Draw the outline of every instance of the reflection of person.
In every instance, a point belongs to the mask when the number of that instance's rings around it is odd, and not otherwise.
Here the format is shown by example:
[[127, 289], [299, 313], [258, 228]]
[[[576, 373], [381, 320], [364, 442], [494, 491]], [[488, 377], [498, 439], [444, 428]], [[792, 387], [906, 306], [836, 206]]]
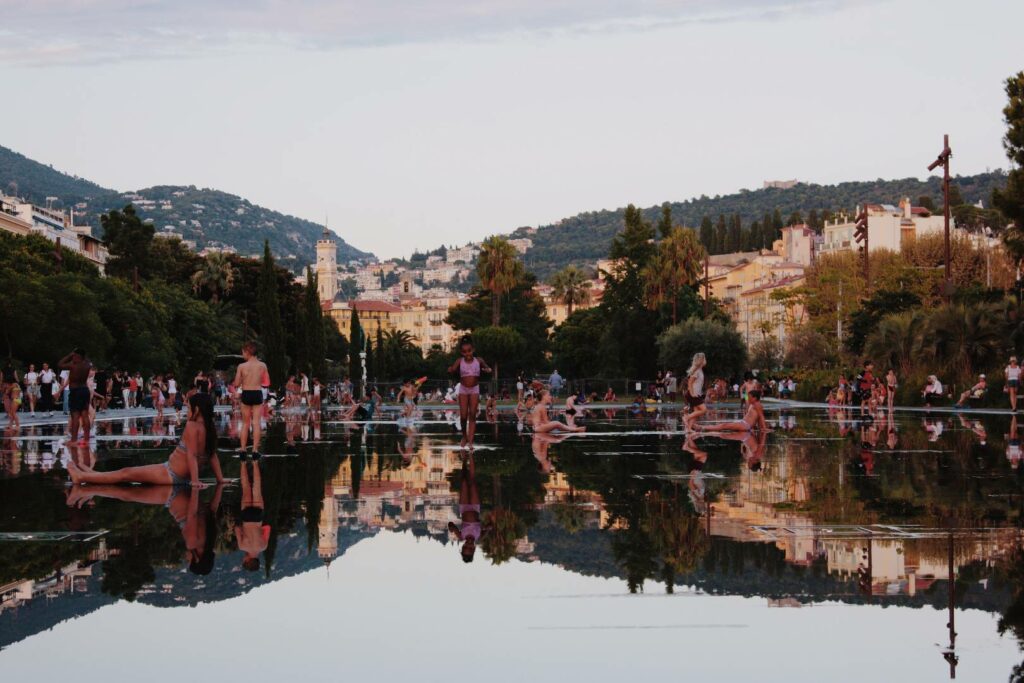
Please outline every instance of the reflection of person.
[[186, 556], [191, 573], [207, 575], [213, 570], [215, 555], [214, 546], [219, 533], [217, 512], [220, 505], [223, 483], [218, 483], [209, 505], [201, 505], [200, 492], [184, 488], [130, 487], [102, 484], [85, 487], [74, 487], [68, 491], [67, 502], [68, 506], [81, 508], [96, 496], [128, 502], [152, 505], [162, 505], [167, 509], [181, 532], [186, 548]]
[[533, 454], [538, 463], [538, 470], [545, 475], [550, 473], [553, 469], [553, 466], [549, 456], [549, 446], [554, 443], [559, 443], [565, 440], [566, 435], [561, 435], [539, 432], [533, 434], [531, 446]]
[[706, 483], [703, 471], [708, 459], [707, 453], [699, 448], [692, 432], [687, 434], [682, 448], [693, 456], [693, 462], [689, 472], [688, 489], [688, 494], [695, 511], [699, 514], [703, 514], [706, 509]]
[[[242, 490], [241, 513], [234, 531], [238, 548], [245, 553], [241, 566], [250, 571], [257, 571], [260, 566], [259, 555], [267, 549], [271, 527], [263, 523], [264, 503], [262, 492], [260, 463], [254, 462], [250, 465], [243, 462], [241, 466], [240, 483]], [[252, 471], [251, 478], [248, 471], [251, 465]]]
[[464, 562], [468, 563], [473, 561], [477, 544], [489, 529], [485, 529], [482, 523], [480, 497], [475, 478], [475, 466], [473, 454], [463, 457], [462, 473], [459, 498], [459, 512], [461, 524], [457, 526], [454, 522], [449, 522], [448, 529], [459, 540], [463, 542], [460, 552]]
[[75, 484], [111, 484], [134, 483], [200, 487], [199, 472], [199, 457], [209, 458], [210, 465], [218, 482], [224, 479], [216, 452], [217, 436], [213, 419], [212, 400], [208, 394], [195, 394], [189, 399], [190, 413], [181, 439], [165, 463], [131, 467], [105, 472], [96, 472], [80, 468], [73, 462], [68, 462], [68, 472]]
[[1021, 449], [1020, 438], [1018, 430], [1017, 416], [1015, 414], [1011, 419], [1009, 433], [1005, 436], [1007, 444], [1006, 455], [1013, 469], [1018, 469], [1021, 458]]

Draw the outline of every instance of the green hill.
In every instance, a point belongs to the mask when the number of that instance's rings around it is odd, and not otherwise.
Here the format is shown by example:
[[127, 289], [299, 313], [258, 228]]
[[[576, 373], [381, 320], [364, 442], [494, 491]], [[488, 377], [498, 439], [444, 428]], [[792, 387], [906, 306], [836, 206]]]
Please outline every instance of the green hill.
[[[48, 197], [57, 197], [54, 206], [75, 209], [77, 223], [90, 225], [95, 235], [100, 235], [99, 215], [132, 203], [143, 218], [152, 220], [158, 233], [172, 231], [195, 243], [196, 248], [230, 246], [243, 255], [261, 254], [264, 239], [269, 240], [271, 248], [284, 266], [298, 270], [315, 260], [315, 244], [324, 227], [313, 222], [280, 213], [254, 204], [240, 197], [213, 189], [190, 186], [157, 186], [131, 192], [119, 192], [57, 170], [0, 146], [0, 191], [22, 197], [34, 203], [45, 205]], [[337, 237], [339, 262], [371, 256]]]
[[[859, 203], [897, 203], [901, 197], [909, 197], [916, 203], [920, 196], [930, 196], [938, 207], [941, 203], [941, 178], [934, 176], [923, 181], [913, 178], [851, 182], [829, 185], [801, 183], [790, 189], [770, 188], [712, 197], [703, 196], [671, 204], [675, 223], [697, 228], [705, 216], [717, 223], [719, 216], [739, 216], [744, 229], [777, 210], [784, 221], [797, 211], [806, 220], [813, 209], [821, 217], [825, 212], [852, 211]], [[597, 260], [606, 257], [613, 236], [623, 228], [623, 209], [586, 212], [536, 229], [518, 228], [511, 237], [530, 237], [534, 245], [523, 257], [527, 267], [543, 280], [567, 264], [591, 265]], [[1006, 174], [1000, 170], [969, 176], [956, 176], [955, 181], [965, 202], [974, 203], [981, 200], [988, 206], [993, 188], [1005, 186]], [[645, 217], [654, 224], [660, 215], [660, 205], [644, 209]]]

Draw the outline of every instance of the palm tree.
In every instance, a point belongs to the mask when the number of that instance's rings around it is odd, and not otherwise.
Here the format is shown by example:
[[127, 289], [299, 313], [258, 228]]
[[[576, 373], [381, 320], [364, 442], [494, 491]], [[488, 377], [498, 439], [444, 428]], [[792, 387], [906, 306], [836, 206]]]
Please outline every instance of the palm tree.
[[911, 373], [913, 360], [920, 355], [925, 317], [920, 311], [895, 314], [887, 316], [880, 321], [877, 327], [865, 340], [865, 351], [867, 356], [888, 367], [898, 368], [901, 376], [906, 377]]
[[571, 316], [576, 305], [588, 303], [590, 299], [590, 290], [592, 283], [583, 270], [573, 265], [570, 265], [554, 274], [550, 282], [553, 288], [555, 298], [567, 306], [567, 315]]
[[222, 252], [210, 252], [205, 258], [198, 269], [192, 276], [191, 281], [193, 290], [196, 294], [205, 289], [211, 292], [211, 303], [217, 304], [222, 294], [227, 294], [233, 288], [235, 271], [227, 255]]
[[677, 321], [677, 304], [679, 293], [686, 287], [695, 285], [699, 281], [701, 274], [701, 268], [705, 255], [705, 251], [696, 234], [693, 230], [676, 226], [658, 245], [657, 251], [651, 263], [644, 268], [645, 296], [647, 306], [654, 310], [669, 300], [672, 304], [672, 319], [674, 325]]
[[1006, 351], [1008, 332], [1006, 322], [998, 305], [983, 304], [968, 307], [963, 305], [943, 306], [930, 315], [924, 339], [923, 350], [934, 361], [954, 368], [958, 374], [958, 379], [969, 380], [980, 370], [1000, 360]]
[[500, 298], [515, 286], [522, 274], [522, 265], [512, 244], [500, 236], [492, 236], [483, 241], [477, 261], [477, 274], [484, 288], [491, 293], [492, 307], [492, 325], [496, 327], [500, 325]]

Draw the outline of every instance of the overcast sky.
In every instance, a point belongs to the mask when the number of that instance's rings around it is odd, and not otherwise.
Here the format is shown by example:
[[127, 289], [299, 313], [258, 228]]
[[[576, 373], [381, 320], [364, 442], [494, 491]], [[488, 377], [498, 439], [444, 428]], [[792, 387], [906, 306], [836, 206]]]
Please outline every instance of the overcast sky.
[[159, 184], [192, 184], [233, 192], [265, 206], [319, 222], [329, 215], [331, 228], [356, 246], [386, 257], [553, 221], [583, 211], [733, 192], [775, 177], [825, 182], [925, 175], [946, 131], [952, 136], [954, 173], [973, 173], [1008, 165], [1001, 146], [1004, 79], [1024, 67], [1024, 3], [1005, 0], [675, 0], [363, 0], [0, 0], [0, 73], [4, 96], [0, 112], [0, 143], [45, 163], [124, 191]]

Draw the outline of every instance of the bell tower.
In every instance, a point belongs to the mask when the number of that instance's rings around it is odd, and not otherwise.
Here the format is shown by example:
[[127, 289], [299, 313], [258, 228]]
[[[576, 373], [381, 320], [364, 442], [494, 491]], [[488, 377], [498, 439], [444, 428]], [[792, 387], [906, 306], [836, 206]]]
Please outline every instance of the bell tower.
[[333, 301], [337, 293], [337, 247], [332, 235], [325, 225], [323, 234], [316, 244], [316, 270], [318, 281], [318, 293], [321, 301]]

